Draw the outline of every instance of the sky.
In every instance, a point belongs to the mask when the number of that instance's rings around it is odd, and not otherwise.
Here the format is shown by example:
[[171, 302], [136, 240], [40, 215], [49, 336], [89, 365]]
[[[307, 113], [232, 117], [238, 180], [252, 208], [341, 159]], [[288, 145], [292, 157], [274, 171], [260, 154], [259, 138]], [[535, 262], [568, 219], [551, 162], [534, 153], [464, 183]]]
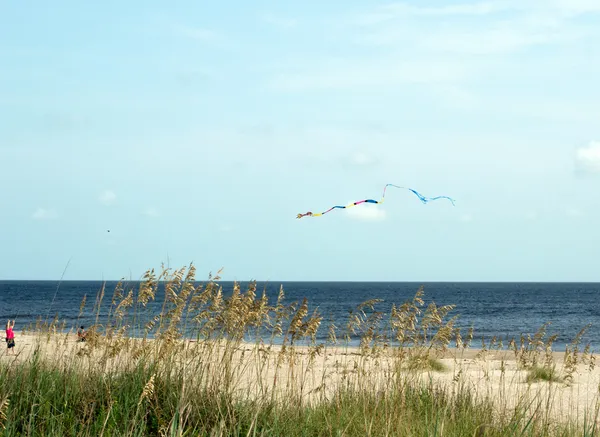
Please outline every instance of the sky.
[[[440, 281], [599, 281], [600, 225], [600, 2], [594, 0], [403, 1], [395, 2], [344, 0], [198, 2], [185, 0], [170, 4], [162, 1], [39, 2], [35, 4], [0, 0], [0, 279], [60, 279], [138, 279], [148, 268], [179, 267], [194, 263], [200, 280], [223, 267], [223, 280]], [[379, 199], [386, 183], [412, 187], [426, 196], [447, 195], [457, 200], [455, 206], [444, 200], [423, 204], [409, 191], [389, 188], [383, 205], [365, 205], [298, 220], [295, 215], [368, 198]]]

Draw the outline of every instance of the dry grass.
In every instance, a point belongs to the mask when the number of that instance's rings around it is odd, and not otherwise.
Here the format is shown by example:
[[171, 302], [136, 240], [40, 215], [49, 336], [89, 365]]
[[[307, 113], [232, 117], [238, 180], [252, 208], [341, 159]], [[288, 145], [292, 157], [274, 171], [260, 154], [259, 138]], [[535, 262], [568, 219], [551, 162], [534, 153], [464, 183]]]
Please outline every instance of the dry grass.
[[[274, 304], [252, 282], [245, 291], [237, 283], [226, 297], [218, 275], [197, 286], [193, 264], [186, 268], [149, 270], [135, 290], [121, 281], [113, 291], [106, 320], [100, 320], [100, 309], [107, 299], [105, 286], [100, 289], [91, 308], [96, 316], [85, 343], [75, 344], [58, 319], [30, 327], [39, 343], [29, 358], [18, 366], [3, 365], [0, 374], [0, 425], [4, 426], [3, 435], [184, 435], [461, 435], [595, 435], [596, 404], [590, 399], [590, 410], [560, 417], [557, 390], [544, 381], [573, 389], [584, 365], [592, 373], [596, 363], [588, 345], [581, 350], [582, 331], [567, 349], [561, 365], [551, 347], [557, 336], [546, 337], [547, 324], [534, 334], [504, 344], [495, 339], [483, 344], [469, 363], [480, 366], [478, 385], [465, 376], [471, 371], [463, 361], [474, 340], [474, 329], [464, 333], [455, 327], [456, 317], [447, 318], [454, 306], [425, 305], [422, 287], [409, 302], [392, 306], [389, 316], [375, 310], [377, 300], [366, 301], [351, 312], [343, 329], [323, 323], [324, 317], [317, 310], [309, 311], [308, 301], [286, 303], [282, 287]], [[159, 295], [164, 295], [159, 315], [150, 307]], [[498, 369], [490, 368], [490, 355], [501, 355]], [[495, 377], [501, 382], [482, 391], [477, 388]], [[317, 333], [326, 328], [329, 339], [319, 343]], [[79, 314], [85, 313], [88, 302], [85, 296]], [[353, 338], [360, 340], [357, 349], [349, 346]]]

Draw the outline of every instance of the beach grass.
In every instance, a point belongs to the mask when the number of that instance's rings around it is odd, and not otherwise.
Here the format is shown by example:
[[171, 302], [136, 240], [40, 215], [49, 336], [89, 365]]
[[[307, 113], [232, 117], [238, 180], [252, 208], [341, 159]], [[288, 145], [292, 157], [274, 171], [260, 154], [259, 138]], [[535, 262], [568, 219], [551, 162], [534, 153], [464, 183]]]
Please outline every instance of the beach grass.
[[558, 374], [555, 367], [548, 367], [536, 366], [529, 370], [527, 377], [527, 382], [536, 382], [540, 381], [553, 382], [563, 382], [563, 378]]
[[[120, 282], [109, 297], [103, 286], [92, 305], [84, 298], [79, 313], [96, 312], [96, 323], [88, 329], [87, 342], [77, 343], [58, 318], [41, 321], [20, 333], [36, 340], [27, 357], [4, 357], [0, 362], [0, 435], [87, 436], [464, 436], [597, 436], [598, 398], [586, 399], [586, 408], [565, 414], [564, 395], [576, 399], [586, 372], [595, 373], [595, 358], [589, 345], [579, 345], [586, 326], [566, 350], [559, 364], [551, 347], [557, 336], [546, 336], [547, 324], [536, 333], [505, 344], [494, 339], [471, 352], [475, 329], [464, 332], [455, 327], [457, 317], [447, 318], [453, 306], [424, 305], [424, 289], [417, 290], [413, 299], [392, 307], [387, 315], [374, 309], [378, 300], [366, 301], [349, 314], [347, 325], [338, 328], [316, 310], [309, 311], [308, 301], [286, 303], [283, 287], [274, 303], [252, 283], [243, 291], [237, 283], [226, 297], [218, 274], [197, 286], [194, 265], [175, 270], [163, 267], [158, 275], [150, 269], [135, 289]], [[158, 294], [159, 285], [165, 288], [160, 315], [148, 308]], [[100, 307], [107, 298], [111, 306], [106, 318], [100, 319]], [[327, 341], [316, 341], [319, 330], [327, 330]], [[351, 348], [349, 340], [358, 338], [359, 345]], [[490, 367], [490, 355], [501, 356]]]

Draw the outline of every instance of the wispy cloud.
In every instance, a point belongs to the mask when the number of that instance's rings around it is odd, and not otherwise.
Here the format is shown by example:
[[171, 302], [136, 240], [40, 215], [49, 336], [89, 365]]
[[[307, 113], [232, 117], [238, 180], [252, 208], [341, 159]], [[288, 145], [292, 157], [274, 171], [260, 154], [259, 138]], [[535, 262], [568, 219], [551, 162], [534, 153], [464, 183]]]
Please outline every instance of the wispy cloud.
[[565, 211], [566, 215], [572, 218], [579, 218], [584, 216], [584, 212], [578, 208], [570, 207]]
[[363, 167], [372, 166], [378, 163], [379, 161], [373, 153], [369, 153], [361, 151], [357, 151], [346, 156], [342, 159], [344, 163], [352, 167]]
[[600, 3], [595, 0], [554, 0], [549, 2], [550, 5], [564, 16], [571, 17], [577, 16], [583, 14], [600, 12]]
[[160, 215], [157, 209], [153, 207], [148, 207], [143, 211], [143, 215], [147, 216], [148, 217], [157, 217]]
[[[354, 19], [361, 31], [360, 40], [366, 43], [378, 45], [393, 45], [411, 43], [414, 47], [435, 52], [449, 52], [475, 55], [509, 53], [521, 50], [531, 46], [544, 45], [568, 41], [585, 37], [597, 32], [594, 28], [571, 25], [570, 20], [577, 15], [597, 11], [597, 6], [583, 0], [577, 4], [570, 5], [565, 1], [549, 1], [542, 3], [505, 0], [469, 3], [458, 3], [436, 7], [418, 6], [400, 2], [378, 7]], [[445, 26], [437, 26], [439, 17], [445, 17]], [[465, 26], [464, 19], [477, 18]], [[420, 25], [415, 24], [415, 20], [420, 21]], [[436, 21], [429, 21], [430, 17]]]
[[600, 141], [590, 141], [586, 146], [578, 148], [576, 151], [575, 158], [576, 164], [578, 169], [584, 172], [595, 173], [600, 173]]
[[177, 74], [177, 79], [178, 83], [184, 87], [188, 87], [196, 83], [214, 79], [219, 77], [219, 75], [214, 69], [207, 67], [203, 67], [199, 68], [184, 68], [179, 72]]
[[438, 7], [418, 6], [402, 2], [391, 3], [377, 7], [372, 11], [358, 16], [355, 20], [356, 24], [367, 25], [380, 24], [387, 21], [402, 17], [421, 16], [425, 17], [429, 16], [438, 17], [442, 16], [465, 15], [479, 16], [502, 11], [512, 7], [511, 2], [491, 2], [471, 3], [447, 5]]
[[107, 206], [109, 206], [115, 203], [117, 197], [115, 193], [110, 190], [106, 190], [101, 193], [99, 197], [99, 201], [103, 204]]
[[390, 89], [394, 87], [404, 85], [408, 83], [421, 84], [449, 84], [468, 79], [471, 73], [467, 68], [466, 64], [452, 60], [429, 59], [413, 60], [405, 60], [384, 57], [367, 61], [363, 59], [324, 59], [314, 62], [308, 67], [287, 67], [288, 71], [276, 76], [271, 80], [270, 85], [273, 89], [289, 91], [301, 91], [309, 89], [324, 89], [373, 88]]
[[488, 1], [477, 1], [469, 3], [461, 2], [439, 6], [419, 6], [405, 2], [394, 2], [383, 5], [377, 6], [369, 11], [357, 16], [355, 20], [356, 24], [369, 25], [377, 24], [395, 18], [434, 17], [442, 16], [447, 18], [466, 16], [495, 16], [502, 18], [511, 17], [518, 14], [524, 14], [564, 19], [573, 18], [583, 14], [600, 12], [600, 3], [594, 0], [550, 0], [525, 2], [517, 0], [492, 0]]
[[199, 27], [195, 27], [180, 25], [176, 27], [177, 33], [192, 39], [204, 42], [212, 42], [218, 40], [219, 36], [216, 32], [206, 28]]
[[532, 221], [537, 220], [538, 217], [538, 213], [535, 211], [530, 211], [525, 214], [525, 218]]
[[451, 34], [441, 34], [426, 36], [420, 43], [421, 47], [434, 51], [459, 53], [477, 55], [499, 54], [515, 52], [533, 46], [542, 45], [570, 38], [575, 38], [576, 34], [561, 34], [554, 26], [547, 26], [543, 29], [528, 28], [520, 29], [513, 23], [506, 24], [479, 32], [465, 31], [457, 31]]
[[58, 218], [58, 213], [53, 209], [48, 209], [39, 207], [32, 215], [32, 218], [36, 220], [54, 220]]
[[[522, 113], [524, 118], [562, 120], [577, 123], [593, 123], [600, 111], [578, 93], [543, 93], [535, 86], [525, 86], [525, 91], [520, 89], [526, 81], [559, 87], [565, 76], [576, 70], [582, 70], [582, 80], [590, 80], [600, 69], [600, 64], [578, 49], [570, 50], [575, 44], [592, 44], [600, 35], [600, 29], [591, 25], [588, 19], [577, 20], [584, 15], [597, 12], [600, 4], [584, 0], [573, 2], [556, 0], [524, 2], [513, 0], [499, 1], [491, 0], [471, 3], [461, 1], [433, 6], [420, 6], [422, 2], [402, 2], [379, 6], [368, 6], [360, 13], [333, 19], [329, 28], [321, 31], [329, 37], [328, 44], [335, 44], [337, 56], [309, 54], [299, 58], [288, 58], [273, 66], [266, 85], [273, 91], [286, 93], [323, 92], [360, 92], [379, 93], [408, 92], [421, 95], [429, 103], [447, 109], [470, 112], [478, 111], [490, 113]], [[576, 85], [567, 82], [565, 90]], [[499, 83], [506, 87], [500, 92]]]
[[259, 15], [259, 19], [264, 22], [275, 27], [285, 29], [295, 28], [297, 24], [297, 20], [289, 18], [283, 17], [279, 15], [269, 12], [264, 12]]

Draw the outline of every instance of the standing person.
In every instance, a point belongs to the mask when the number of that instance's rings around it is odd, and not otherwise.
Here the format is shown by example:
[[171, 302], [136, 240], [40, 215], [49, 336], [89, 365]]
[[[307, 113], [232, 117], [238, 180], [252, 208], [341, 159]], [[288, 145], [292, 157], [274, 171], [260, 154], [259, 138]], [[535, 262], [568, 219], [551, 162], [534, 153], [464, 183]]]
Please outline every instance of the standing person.
[[13, 355], [15, 354], [14, 349], [15, 345], [14, 334], [13, 327], [14, 329], [15, 322], [13, 319], [12, 323], [12, 325], [10, 320], [9, 319], [6, 325], [6, 334], [7, 350], [7, 354], [11, 351]]
[[87, 334], [84, 328], [84, 326], [80, 326], [80, 327], [77, 331], [78, 341], [80, 342], [84, 342]]

